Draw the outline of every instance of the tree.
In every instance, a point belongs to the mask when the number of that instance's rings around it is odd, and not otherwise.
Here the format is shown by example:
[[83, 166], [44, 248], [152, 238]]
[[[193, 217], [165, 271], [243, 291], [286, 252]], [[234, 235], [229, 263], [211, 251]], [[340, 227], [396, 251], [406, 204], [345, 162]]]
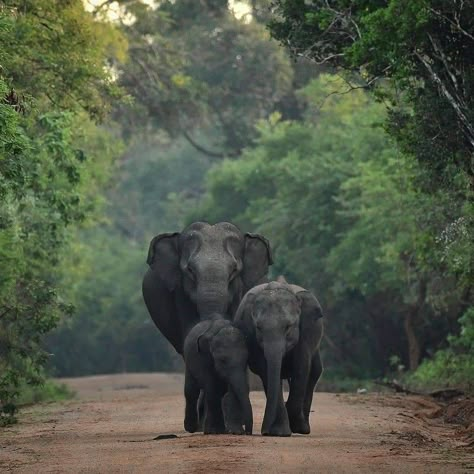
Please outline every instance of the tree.
[[472, 158], [474, 150], [473, 55], [469, 53], [474, 45], [474, 6], [472, 2], [431, 0], [391, 0], [387, 2], [369, 1], [316, 0], [311, 2], [300, 0], [277, 0], [275, 10], [275, 15], [270, 24], [271, 33], [294, 53], [331, 66], [360, 73], [366, 86], [375, 87], [383, 79], [390, 79], [391, 91], [384, 87], [381, 93], [392, 101], [392, 112], [389, 117], [389, 128], [406, 150], [412, 153], [423, 163], [432, 180], [432, 188], [440, 185], [455, 186], [456, 170], [469, 176], [471, 190], [474, 173]]
[[[37, 383], [41, 381], [47, 354], [42, 347], [43, 336], [55, 327], [61, 315], [70, 313], [72, 308], [61, 296], [58, 283], [61, 275], [61, 261], [67, 249], [69, 228], [86, 220], [96, 202], [94, 189], [103, 179], [104, 167], [110, 165], [108, 152], [94, 155], [83, 141], [83, 135], [92, 136], [91, 129], [106, 142], [109, 134], [98, 130], [91, 119], [102, 115], [107, 103], [107, 94], [112, 91], [109, 73], [105, 69], [110, 45], [106, 27], [84, 12], [82, 2], [6, 1], [0, 7], [0, 167], [0, 264], [2, 271], [0, 287], [0, 423], [13, 421], [14, 401], [21, 383]], [[84, 44], [88, 44], [90, 49], [84, 50]]]
[[[237, 154], [250, 143], [254, 135], [253, 125], [256, 120], [265, 117], [275, 109], [275, 105], [291, 88], [292, 70], [288, 59], [275, 42], [270, 42], [262, 25], [237, 20], [224, 5], [216, 11], [207, 1], [208, 8], [189, 7], [189, 2], [182, 0], [176, 2], [163, 2], [156, 10], [150, 9], [136, 13], [136, 22], [132, 25], [123, 27], [130, 42], [130, 61], [122, 68], [120, 82], [136, 100], [140, 107], [137, 116], [142, 117], [145, 112], [153, 122], [173, 136], [181, 134], [196, 148], [214, 157]], [[196, 136], [196, 131], [204, 132], [216, 143], [211, 147], [203, 147]]]

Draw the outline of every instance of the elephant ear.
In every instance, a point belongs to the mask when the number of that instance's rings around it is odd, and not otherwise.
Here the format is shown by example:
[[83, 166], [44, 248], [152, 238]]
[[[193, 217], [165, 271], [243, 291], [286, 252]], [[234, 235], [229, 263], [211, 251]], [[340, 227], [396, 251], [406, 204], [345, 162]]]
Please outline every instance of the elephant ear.
[[210, 346], [213, 338], [220, 330], [229, 325], [229, 321], [220, 319], [222, 320], [215, 320], [210, 324], [203, 331], [198, 337], [196, 341], [197, 347], [197, 351], [201, 353], [210, 353]]
[[210, 344], [211, 340], [210, 336], [207, 331], [199, 336], [196, 341], [197, 347], [197, 351], [200, 353], [204, 353], [208, 354], [210, 351]]
[[153, 270], [157, 272], [160, 277], [166, 284], [170, 292], [177, 286], [180, 277], [179, 260], [178, 239], [180, 234], [176, 232], [174, 233], [166, 233], [155, 236], [150, 243], [147, 259], [147, 263]]
[[302, 289], [302, 290], [295, 293], [297, 298], [301, 303], [301, 314], [310, 321], [315, 321], [323, 317], [323, 312], [320, 304], [316, 297], [310, 291]]
[[267, 276], [268, 268], [273, 262], [271, 249], [269, 241], [264, 237], [258, 234], [246, 233], [245, 236], [245, 245], [243, 261], [242, 279], [247, 290], [265, 281], [265, 277]]

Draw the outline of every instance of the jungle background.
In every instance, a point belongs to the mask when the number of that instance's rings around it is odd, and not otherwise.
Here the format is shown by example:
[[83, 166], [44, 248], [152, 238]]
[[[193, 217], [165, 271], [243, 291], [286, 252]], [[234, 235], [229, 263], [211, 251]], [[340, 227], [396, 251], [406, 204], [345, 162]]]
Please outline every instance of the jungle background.
[[138, 1], [0, 0], [0, 402], [3, 424], [12, 420], [18, 403], [39, 383], [47, 393], [57, 390], [44, 378], [120, 372], [181, 370], [181, 362], [150, 320], [140, 294], [149, 240], [158, 233], [180, 230], [194, 220], [233, 221], [244, 231], [261, 232], [272, 242], [275, 262], [270, 272], [315, 291], [325, 311], [326, 335], [323, 343], [324, 379], [338, 389], [354, 389], [363, 380], [393, 378], [424, 387], [458, 386], [472, 391], [474, 376], [474, 198], [474, 5], [470, 2], [431, 0], [346, 1], [254, 0], [245, 3], [222, 0]]

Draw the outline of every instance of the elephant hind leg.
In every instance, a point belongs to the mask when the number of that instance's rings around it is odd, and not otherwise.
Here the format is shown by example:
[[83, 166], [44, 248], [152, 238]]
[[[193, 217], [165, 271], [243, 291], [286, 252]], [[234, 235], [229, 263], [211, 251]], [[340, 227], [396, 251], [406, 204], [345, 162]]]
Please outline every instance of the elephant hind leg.
[[311, 365], [311, 369], [307, 387], [306, 392], [304, 403], [304, 415], [309, 425], [309, 418], [313, 396], [316, 385], [323, 371], [322, 361], [321, 360], [319, 350], [313, 357]]

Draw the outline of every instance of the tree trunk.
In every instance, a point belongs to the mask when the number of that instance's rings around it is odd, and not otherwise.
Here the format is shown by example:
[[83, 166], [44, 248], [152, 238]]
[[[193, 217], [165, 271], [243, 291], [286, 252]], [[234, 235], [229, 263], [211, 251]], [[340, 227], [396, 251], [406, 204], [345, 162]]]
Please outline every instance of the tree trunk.
[[418, 293], [417, 300], [414, 304], [410, 306], [405, 314], [404, 327], [407, 339], [409, 363], [409, 369], [412, 371], [418, 368], [421, 356], [421, 349], [416, 329], [420, 311], [424, 304], [427, 290], [427, 280], [421, 279], [418, 284]]
[[404, 327], [407, 339], [408, 346], [409, 368], [412, 371], [417, 369], [419, 364], [421, 353], [420, 345], [416, 334], [415, 325], [417, 310], [409, 310], [405, 316]]

